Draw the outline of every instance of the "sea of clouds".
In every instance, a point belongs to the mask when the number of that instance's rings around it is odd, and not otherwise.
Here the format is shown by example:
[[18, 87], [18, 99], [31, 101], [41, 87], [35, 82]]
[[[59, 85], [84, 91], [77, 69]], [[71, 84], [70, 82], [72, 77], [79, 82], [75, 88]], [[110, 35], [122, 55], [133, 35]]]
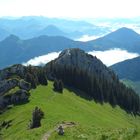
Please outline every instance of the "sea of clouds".
[[35, 57], [31, 59], [25, 63], [22, 64], [26, 66], [28, 65], [32, 65], [35, 66], [44, 65], [52, 60], [53, 60], [59, 56], [60, 52], [51, 52], [53, 53], [48, 53], [48, 54], [36, 57]]
[[[116, 48], [114, 49], [113, 49], [105, 51], [91, 51], [86, 53], [88, 53], [94, 56], [95, 56], [103, 62], [106, 66], [110, 66], [114, 64], [125, 60], [134, 58], [140, 55], [136, 53], [127, 52], [129, 51], [118, 49], [120, 48]], [[28, 62], [24, 63], [23, 64], [27, 66], [27, 65], [31, 65], [35, 66], [44, 65], [52, 60], [53, 60], [59, 56], [60, 52], [51, 52], [53, 53], [48, 53], [48, 54], [36, 57], [29, 60]]]
[[80, 41], [84, 42], [89, 41], [102, 37], [104, 35], [97, 36], [93, 35], [93, 36], [88, 35], [84, 35], [79, 38], [74, 40], [79, 41]]
[[110, 66], [114, 64], [125, 60], [134, 58], [140, 55], [136, 53], [127, 52], [129, 51], [118, 49], [120, 48], [116, 48], [114, 49], [113, 49], [105, 51], [95, 51], [87, 52], [90, 54], [97, 57], [98, 58], [102, 61], [105, 65]]

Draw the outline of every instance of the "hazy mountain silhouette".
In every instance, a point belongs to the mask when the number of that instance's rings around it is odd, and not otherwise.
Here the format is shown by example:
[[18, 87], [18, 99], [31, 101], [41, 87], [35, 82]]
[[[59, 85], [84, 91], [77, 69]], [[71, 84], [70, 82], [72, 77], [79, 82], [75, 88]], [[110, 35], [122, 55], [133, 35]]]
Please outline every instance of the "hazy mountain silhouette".
[[140, 52], [140, 35], [131, 29], [124, 27], [122, 28], [121, 28], [105, 36], [92, 41], [87, 42], [92, 45], [95, 50], [105, 50], [115, 48], [119, 48], [127, 50], [133, 52]]

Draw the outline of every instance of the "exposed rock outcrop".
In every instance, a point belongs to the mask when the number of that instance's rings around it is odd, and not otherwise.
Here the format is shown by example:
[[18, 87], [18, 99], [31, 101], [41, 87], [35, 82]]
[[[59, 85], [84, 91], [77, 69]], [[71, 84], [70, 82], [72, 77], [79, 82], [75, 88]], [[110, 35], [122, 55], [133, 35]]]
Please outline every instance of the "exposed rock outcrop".
[[18, 65], [14, 65], [10, 67], [6, 68], [2, 70], [0, 70], [0, 81], [6, 79], [7, 79], [12, 76], [18, 76], [22, 78], [22, 76], [23, 78], [26, 72], [26, 67], [20, 64], [16, 64]]
[[36, 86], [40, 84], [45, 85], [47, 85], [47, 80], [45, 71], [42, 67], [38, 67], [28, 66], [27, 67], [20, 64], [17, 64], [10, 67], [6, 68], [2, 70], [0, 70], [0, 107], [3, 108], [8, 105], [15, 104], [19, 104], [25, 102], [27, 102], [29, 97], [29, 90], [32, 88], [36, 88]]
[[18, 85], [18, 80], [16, 79], [9, 79], [11, 80], [6, 80], [0, 81], [0, 96], [1, 96], [8, 91]]
[[23, 80], [13, 79], [8, 79], [10, 80], [6, 80], [0, 81], [0, 96], [1, 96], [8, 91], [13, 88], [17, 86], [22, 89], [29, 91], [30, 89], [30, 84], [27, 82]]
[[31, 88], [31, 84], [23, 80], [20, 80], [18, 84], [18, 86], [22, 89], [29, 91]]
[[[119, 83], [119, 79], [113, 71], [107, 67], [98, 59], [97, 58], [86, 53], [82, 50], [76, 48], [74, 49], [69, 49], [62, 51], [58, 58], [52, 61], [46, 65], [46, 72], [47, 70], [49, 76], [59, 79], [63, 81], [64, 85], [78, 89], [85, 92], [84, 93], [84, 94], [79, 92], [77, 94], [87, 99], [92, 100], [94, 99], [97, 102], [103, 103], [104, 102], [108, 102], [113, 106], [118, 105], [122, 108], [126, 110], [128, 112], [132, 112], [137, 115], [140, 111], [140, 99], [139, 97], [132, 89], [128, 88], [120, 82]], [[132, 106], [129, 105], [131, 104]]]
[[[27, 102], [29, 97], [29, 93], [28, 92], [31, 88], [31, 87], [30, 83], [26, 82], [24, 79], [26, 72], [26, 67], [22, 66], [23, 65], [18, 64], [2, 70], [0, 70], [0, 107], [3, 108], [7, 106], [8, 105], [12, 104], [16, 104], [24, 102]], [[12, 93], [8, 94], [7, 93], [11, 90], [15, 88], [16, 87], [17, 87], [20, 89], [16, 91], [12, 91]]]
[[[67, 49], [61, 52], [58, 58], [53, 61], [50, 64], [50, 68], [53, 65], [55, 67], [63, 69], [65, 67], [69, 67], [74, 68], [74, 67], [81, 70], [85, 71], [90, 74], [94, 73], [98, 75], [102, 75], [107, 78], [107, 79], [112, 80], [112, 74], [113, 74], [111, 70], [110, 70], [104, 65], [103, 64], [96, 56], [93, 56], [86, 53], [82, 50], [78, 48], [75, 48], [71, 49]], [[46, 66], [49, 67], [49, 65]]]
[[14, 93], [10, 95], [5, 95], [3, 98], [3, 104], [2, 105], [6, 106], [12, 104], [18, 104], [22, 103], [27, 102], [30, 94], [25, 90], [19, 89], [21, 90], [19, 90]]

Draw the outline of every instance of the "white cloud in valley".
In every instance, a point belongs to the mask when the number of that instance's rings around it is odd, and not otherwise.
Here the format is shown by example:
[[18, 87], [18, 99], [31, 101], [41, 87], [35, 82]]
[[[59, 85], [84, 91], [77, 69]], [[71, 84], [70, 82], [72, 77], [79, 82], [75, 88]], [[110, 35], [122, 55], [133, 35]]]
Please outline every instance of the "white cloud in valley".
[[114, 64], [125, 60], [134, 58], [140, 55], [136, 53], [131, 53], [125, 50], [122, 50], [118, 48], [116, 48], [114, 49], [109, 50], [105, 51], [92, 51], [88, 53], [90, 54], [97, 57], [98, 58], [102, 61], [105, 65], [110, 66]]
[[84, 35], [80, 38], [74, 40], [79, 41], [83, 41], [84, 42], [96, 39], [103, 36], [104, 35], [100, 36], [92, 36], [88, 35]]
[[39, 56], [29, 60], [28, 62], [22, 64], [25, 65], [28, 66], [26, 65], [31, 65], [35, 66], [44, 65], [52, 60], [53, 60], [59, 56], [60, 52], [51, 52], [53, 53], [49, 53], [45, 55]]
[[80, 18], [84, 17], [88, 18], [99, 17], [131, 17], [140, 16], [139, 4], [139, 0], [0, 0], [0, 16], [23, 16], [36, 15], [40, 16], [40, 15], [44, 16], [53, 17], [63, 17]]
[[[87, 52], [90, 54], [97, 57], [99, 59], [106, 65], [109, 66], [124, 60], [133, 58], [138, 56], [140, 55], [136, 53], [132, 53], [125, 51], [127, 50], [122, 50], [118, 48], [116, 49], [115, 49], [104, 51], [95, 51]], [[53, 60], [59, 56], [60, 52], [53, 52], [42, 56], [36, 57], [32, 59], [25, 63], [22, 64], [26, 65], [35, 65], [33, 66], [43, 65], [51, 61], [52, 60]]]

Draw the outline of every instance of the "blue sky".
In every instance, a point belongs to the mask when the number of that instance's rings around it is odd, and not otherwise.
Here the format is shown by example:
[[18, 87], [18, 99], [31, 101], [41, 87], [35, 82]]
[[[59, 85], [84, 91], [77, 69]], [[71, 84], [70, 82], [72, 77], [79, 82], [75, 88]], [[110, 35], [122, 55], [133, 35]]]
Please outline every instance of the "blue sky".
[[33, 15], [40, 16], [57, 17], [61, 17], [80, 18], [87, 18], [106, 17], [128, 17], [126, 18], [140, 16], [140, 9], [139, 11], [140, 0], [0, 0], [0, 16], [28, 16]]

